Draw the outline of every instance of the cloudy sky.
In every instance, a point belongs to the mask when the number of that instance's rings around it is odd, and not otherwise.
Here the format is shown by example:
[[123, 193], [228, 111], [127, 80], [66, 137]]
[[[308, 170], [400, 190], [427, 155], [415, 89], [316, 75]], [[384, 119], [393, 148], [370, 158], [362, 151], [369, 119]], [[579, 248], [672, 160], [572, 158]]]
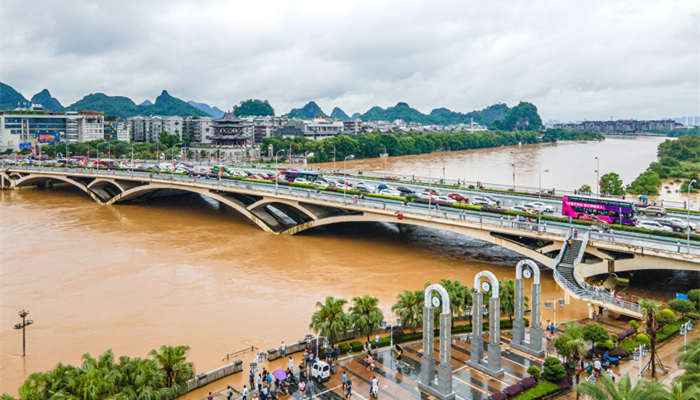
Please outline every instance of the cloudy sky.
[[651, 118], [700, 114], [700, 4], [697, 0], [677, 1], [434, 1], [384, 0], [358, 1], [155, 1], [66, 1], [2, 0], [0, 11], [0, 79], [28, 97], [46, 87], [64, 104], [73, 103], [91, 91], [131, 97], [134, 101], [153, 100], [164, 89], [185, 100], [197, 99], [227, 110], [244, 98], [267, 98], [280, 114], [314, 99], [328, 113], [336, 104], [349, 113], [363, 112], [373, 105], [390, 106], [402, 100], [424, 112], [440, 106], [466, 112], [501, 101], [511, 105], [521, 100], [535, 102], [545, 120], [567, 120], [625, 118]]

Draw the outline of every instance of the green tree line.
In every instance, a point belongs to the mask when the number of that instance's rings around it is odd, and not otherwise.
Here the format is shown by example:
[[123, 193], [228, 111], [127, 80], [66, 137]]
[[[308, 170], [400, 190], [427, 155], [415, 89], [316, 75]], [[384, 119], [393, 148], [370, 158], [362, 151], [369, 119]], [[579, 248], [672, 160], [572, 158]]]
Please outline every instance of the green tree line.
[[[652, 162], [647, 169], [636, 178], [627, 188], [627, 192], [634, 194], [657, 195], [663, 179], [678, 179], [681, 183], [681, 191], [686, 193], [690, 181], [695, 179], [700, 183], [700, 136], [692, 135], [686, 135], [674, 140], [666, 140], [658, 145], [658, 161]], [[697, 192], [697, 184], [690, 191]]]
[[335, 152], [336, 160], [342, 160], [346, 157], [352, 155], [356, 158], [371, 158], [378, 157], [384, 153], [395, 156], [430, 153], [437, 151], [452, 151], [515, 145], [519, 143], [528, 144], [561, 140], [586, 139], [603, 139], [603, 135], [586, 132], [566, 132], [558, 130], [546, 130], [543, 135], [538, 131], [488, 131], [471, 133], [467, 132], [452, 133], [442, 132], [373, 133], [362, 135], [340, 135], [316, 141], [300, 137], [289, 138], [271, 137], [263, 139], [263, 148], [268, 148], [271, 144], [275, 151], [289, 149], [291, 143], [292, 154], [313, 154], [309, 158], [309, 162], [324, 162], [331, 161]]

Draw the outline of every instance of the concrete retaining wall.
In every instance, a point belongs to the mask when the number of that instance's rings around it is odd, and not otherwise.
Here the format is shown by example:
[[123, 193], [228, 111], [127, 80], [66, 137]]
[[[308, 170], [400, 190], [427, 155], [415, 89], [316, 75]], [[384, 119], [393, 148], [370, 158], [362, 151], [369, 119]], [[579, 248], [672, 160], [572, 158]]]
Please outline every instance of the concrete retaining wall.
[[189, 392], [217, 380], [230, 375], [241, 372], [243, 369], [241, 360], [237, 360], [233, 363], [227, 364], [214, 370], [199, 374], [195, 378], [191, 379], [186, 382], [187, 388], [187, 392]]

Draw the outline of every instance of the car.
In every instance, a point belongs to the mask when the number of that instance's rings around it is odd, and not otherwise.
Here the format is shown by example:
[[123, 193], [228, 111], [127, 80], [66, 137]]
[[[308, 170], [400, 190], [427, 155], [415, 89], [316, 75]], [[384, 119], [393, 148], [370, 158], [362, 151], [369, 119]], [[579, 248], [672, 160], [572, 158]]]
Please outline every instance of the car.
[[389, 188], [387, 189], [383, 189], [379, 191], [379, 194], [390, 196], [401, 197], [403, 196], [403, 194], [397, 190]]
[[692, 223], [688, 224], [683, 220], [679, 218], [673, 217], [665, 217], [663, 218], [656, 219], [656, 221], [663, 225], [670, 227], [677, 232], [685, 232], [688, 226], [692, 232], [696, 230], [696, 228]]
[[492, 199], [487, 196], [476, 196], [472, 197], [472, 204], [475, 204], [475, 201], [481, 203], [477, 205], [484, 205], [485, 202], [487, 206], [497, 206], [498, 204], [499, 203]]
[[486, 201], [476, 200], [472, 199], [470, 203], [472, 205], [486, 207], [492, 207], [492, 204]]
[[641, 208], [637, 211], [646, 215], [652, 215], [659, 216], [666, 215], [666, 209], [662, 207], [656, 206], [650, 206], [642, 208]]
[[427, 193], [431, 194], [435, 196], [440, 196], [440, 194], [438, 192], [431, 188], [427, 189], [423, 189], [425, 190], [423, 192], [427, 194]]
[[521, 205], [516, 205], [509, 208], [510, 210], [523, 213], [531, 213], [531, 210]]
[[293, 182], [295, 183], [302, 184], [311, 184], [311, 182], [310, 181], [306, 179], [301, 177], [296, 177]]
[[415, 193], [415, 191], [409, 188], [403, 186], [399, 186], [395, 189], [402, 193], [402, 195], [407, 196], [416, 194]]
[[341, 188], [346, 186], [349, 188], [351, 188], [353, 185], [349, 182], [343, 179], [338, 179], [337, 182], [337, 186]]
[[457, 202], [453, 199], [447, 196], [434, 196], [432, 201], [436, 204], [441, 205], [451, 205]]
[[366, 193], [373, 193], [374, 191], [373, 187], [362, 182], [359, 183], [355, 185], [355, 189]]
[[650, 220], [642, 220], [637, 223], [636, 227], [652, 230], [665, 231], [669, 232], [673, 232], [673, 229], [671, 227], [665, 226], [661, 224], [658, 222]]
[[539, 213], [554, 213], [554, 207], [550, 205], [546, 204], [542, 202], [536, 201], [537, 202], [533, 202], [525, 203], [524, 206], [525, 207], [535, 211]]
[[446, 196], [458, 202], [468, 202], [468, 198], [458, 193], [451, 193]]
[[313, 364], [311, 370], [311, 377], [319, 382], [324, 382], [330, 380], [331, 370], [330, 365], [324, 361], [317, 360]]

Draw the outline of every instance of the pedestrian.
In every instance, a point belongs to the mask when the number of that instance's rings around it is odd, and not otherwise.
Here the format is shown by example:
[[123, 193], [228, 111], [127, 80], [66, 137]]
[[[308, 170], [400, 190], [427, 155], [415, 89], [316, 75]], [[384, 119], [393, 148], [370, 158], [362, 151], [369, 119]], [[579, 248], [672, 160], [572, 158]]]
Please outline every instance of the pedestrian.
[[234, 394], [234, 393], [231, 386], [229, 386], [231, 385], [227, 386], [227, 400], [231, 400]]
[[593, 368], [595, 372], [596, 377], [599, 376], [602, 366], [602, 365], [599, 359], [597, 357], [593, 363]]
[[283, 357], [286, 353], [286, 345], [284, 341], [281, 342], [280, 351], [280, 353]]
[[578, 233], [578, 231], [575, 227], [573, 231], [574, 239], [577, 239]]
[[305, 397], [306, 384], [303, 380], [301, 381], [300, 382], [298, 388], [301, 400], [302, 399], [306, 398]]
[[268, 370], [267, 375], [267, 379], [268, 385], [271, 385], [272, 383], [272, 376], [270, 372]]
[[336, 345], [333, 350], [333, 357], [334, 361], [337, 361], [339, 354], [339, 349], [338, 345]]
[[379, 346], [379, 337], [378, 333], [375, 337], [375, 348], [378, 348]]
[[681, 249], [681, 245], [680, 241], [677, 240], [676, 242], [677, 246], [677, 252], [679, 252], [680, 254]]
[[293, 357], [291, 356], [289, 356], [288, 364], [288, 368], [291, 370], [293, 370], [294, 364]]
[[313, 379], [311, 379], [308, 381], [307, 390], [310, 398], [313, 398], [314, 392], [314, 386]]
[[262, 375], [260, 374], [258, 374], [257, 381], [257, 386], [258, 392], [260, 392], [262, 387]]
[[243, 385], [242, 396], [242, 400], [247, 400], [247, 397], [249, 393], [249, 391], [246, 385]]
[[352, 392], [352, 381], [350, 380], [348, 380], [345, 387], [345, 397], [346, 399], [350, 399]]
[[209, 392], [207, 399], [208, 400], [213, 400], [213, 397], [212, 392]]
[[347, 382], [347, 376], [345, 370], [342, 375], [342, 388], [345, 389]]
[[249, 381], [250, 387], [254, 387], [255, 382], [255, 378], [254, 369], [251, 368], [249, 375]]

